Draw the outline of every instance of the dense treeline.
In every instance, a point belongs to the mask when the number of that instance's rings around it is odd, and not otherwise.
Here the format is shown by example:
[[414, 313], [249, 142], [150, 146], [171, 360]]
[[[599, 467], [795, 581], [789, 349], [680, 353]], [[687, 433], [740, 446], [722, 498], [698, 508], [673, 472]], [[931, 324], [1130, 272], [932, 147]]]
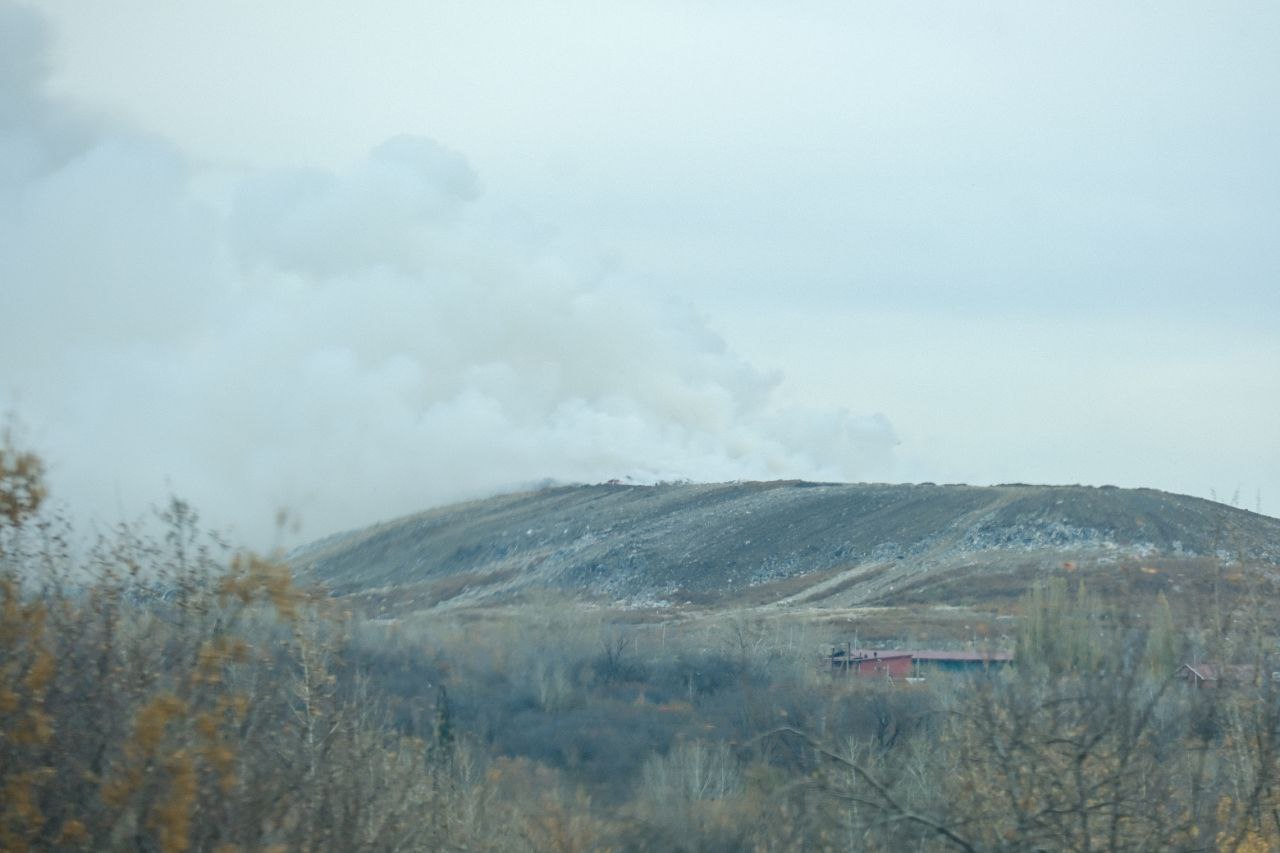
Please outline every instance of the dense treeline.
[[[1280, 847], [1280, 700], [1272, 677], [1275, 641], [1251, 612], [1213, 613], [1197, 636], [1179, 629], [1163, 598], [1120, 612], [1061, 581], [1045, 584], [1025, 600], [1015, 669], [909, 685], [830, 677], [813, 666], [820, 641], [799, 628], [729, 617], [684, 631], [613, 621], [604, 613], [547, 599], [502, 611], [444, 613], [385, 623], [356, 620], [336, 600], [298, 585], [279, 562], [233, 551], [201, 532], [191, 508], [173, 501], [156, 536], [123, 527], [81, 555], [60, 525], [43, 514], [40, 461], [7, 448], [0, 452], [0, 849], [160, 850], [651, 850], [938, 849], [1265, 850]], [[1223, 690], [1192, 690], [1174, 676], [1188, 649], [1248, 666]]]

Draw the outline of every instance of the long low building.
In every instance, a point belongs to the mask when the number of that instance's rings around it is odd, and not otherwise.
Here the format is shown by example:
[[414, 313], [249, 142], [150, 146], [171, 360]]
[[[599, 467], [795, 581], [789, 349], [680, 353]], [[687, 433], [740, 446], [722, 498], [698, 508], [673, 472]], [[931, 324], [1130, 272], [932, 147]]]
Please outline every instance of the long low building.
[[833, 673], [896, 678], [920, 677], [931, 671], [978, 671], [1009, 664], [1014, 659], [1011, 652], [985, 650], [977, 651], [875, 649], [856, 649], [847, 645], [834, 647], [827, 662]]

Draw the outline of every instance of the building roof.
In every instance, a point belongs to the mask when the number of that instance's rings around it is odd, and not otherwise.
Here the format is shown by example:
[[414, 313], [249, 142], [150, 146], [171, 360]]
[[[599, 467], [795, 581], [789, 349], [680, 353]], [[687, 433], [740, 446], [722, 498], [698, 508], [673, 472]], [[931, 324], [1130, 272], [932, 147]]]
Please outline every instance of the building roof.
[[[850, 661], [877, 659], [894, 659], [913, 656], [913, 652], [906, 650], [888, 650], [854, 649], [847, 652], [847, 656]], [[846, 657], [846, 650], [842, 648], [836, 648], [832, 655], [834, 657]]]
[[998, 651], [956, 651], [934, 650], [919, 650], [911, 653], [915, 659], [921, 661], [948, 661], [971, 662], [1006, 661], [1012, 661], [1014, 655], [1010, 652]]
[[[915, 661], [997, 662], [1013, 661], [1013, 653], [1003, 651], [962, 651], [889, 649], [885, 650], [863, 649], [852, 649], [847, 652], [850, 660], [865, 658], [895, 658], [910, 655]], [[832, 655], [843, 657], [846, 653], [845, 649], [837, 647]]]

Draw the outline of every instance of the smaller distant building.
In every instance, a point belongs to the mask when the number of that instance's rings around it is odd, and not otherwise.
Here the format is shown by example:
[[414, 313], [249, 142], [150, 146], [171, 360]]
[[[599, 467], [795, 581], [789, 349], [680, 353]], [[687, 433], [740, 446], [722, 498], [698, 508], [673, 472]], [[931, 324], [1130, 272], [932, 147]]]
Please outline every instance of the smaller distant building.
[[[1175, 676], [1196, 689], [1248, 686], [1258, 683], [1259, 674], [1256, 667], [1248, 664], [1228, 665], [1203, 662], [1182, 664]], [[1280, 672], [1274, 672], [1269, 675], [1272, 680], [1280, 681]]]

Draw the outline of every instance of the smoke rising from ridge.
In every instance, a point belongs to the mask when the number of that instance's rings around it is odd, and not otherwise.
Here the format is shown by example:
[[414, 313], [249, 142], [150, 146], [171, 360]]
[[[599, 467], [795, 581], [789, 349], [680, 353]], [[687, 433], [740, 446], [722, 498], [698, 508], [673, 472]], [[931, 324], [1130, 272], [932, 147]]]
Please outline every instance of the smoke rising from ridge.
[[48, 73], [47, 36], [38, 17], [0, 4], [0, 364], [0, 405], [17, 413], [50, 463], [53, 491], [75, 511], [108, 523], [138, 514], [170, 490], [192, 501], [208, 520], [261, 543], [281, 505], [300, 514], [308, 537], [547, 478], [572, 481], [802, 477], [848, 480], [885, 471], [895, 438], [887, 420], [839, 411], [780, 411], [772, 401], [781, 378], [763, 373], [735, 355], [694, 310], [613, 285], [601, 258], [566, 247], [544, 228], [486, 202], [479, 179], [462, 155], [426, 138], [393, 137], [341, 173], [303, 169], [226, 175], [198, 170], [172, 144], [50, 99], [42, 89]]

